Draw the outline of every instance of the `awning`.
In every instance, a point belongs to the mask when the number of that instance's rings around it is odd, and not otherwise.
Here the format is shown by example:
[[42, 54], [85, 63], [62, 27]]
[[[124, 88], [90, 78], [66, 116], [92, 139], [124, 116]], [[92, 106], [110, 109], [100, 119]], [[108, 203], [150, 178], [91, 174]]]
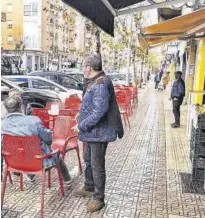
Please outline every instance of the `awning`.
[[146, 27], [142, 29], [142, 34], [143, 36], [146, 40], [149, 46], [154, 46], [172, 41], [183, 39], [187, 37], [195, 35], [196, 33], [200, 33], [204, 31], [205, 31], [205, 9], [201, 9], [201, 10], [196, 11], [186, 15], [177, 17], [157, 24]]
[[78, 12], [92, 21], [104, 31], [112, 36], [114, 36], [114, 17], [117, 10], [121, 9], [140, 2], [145, 1], [143, 0], [85, 0], [63, 0], [66, 4], [70, 5], [70, 6], [78, 11]]

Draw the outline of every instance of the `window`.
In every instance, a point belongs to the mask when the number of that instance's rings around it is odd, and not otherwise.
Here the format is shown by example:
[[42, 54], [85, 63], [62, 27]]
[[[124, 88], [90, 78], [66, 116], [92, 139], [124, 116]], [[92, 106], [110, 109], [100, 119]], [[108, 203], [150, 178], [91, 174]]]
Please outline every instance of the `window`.
[[53, 90], [58, 87], [56, 87], [56, 86], [48, 82], [41, 80], [37, 79], [33, 79], [31, 80], [32, 84], [32, 88], [40, 89], [44, 89]]
[[12, 6], [13, 5], [9, 4], [7, 6], [7, 12], [11, 13], [12, 11]]
[[24, 5], [24, 16], [37, 16], [38, 14], [38, 3], [32, 3], [28, 5]]
[[24, 16], [31, 16], [31, 5], [24, 5]]
[[24, 88], [28, 88], [28, 79], [26, 78], [9, 78], [9, 80], [11, 80], [13, 82], [19, 84], [17, 85]]
[[61, 85], [67, 88], [77, 88], [78, 86], [77, 82], [73, 79], [69, 77], [63, 76], [59, 79], [61, 80], [60, 83]]
[[45, 76], [45, 78], [54, 82], [57, 82], [58, 80], [58, 79], [57, 75], [50, 75], [52, 76], [48, 75], [50, 76]]
[[32, 14], [33, 16], [37, 16], [38, 14], [38, 4], [36, 3], [32, 3]]
[[7, 28], [10, 29], [12, 28], [12, 21], [7, 21]]
[[8, 44], [12, 44], [13, 43], [13, 39], [12, 36], [8, 36]]

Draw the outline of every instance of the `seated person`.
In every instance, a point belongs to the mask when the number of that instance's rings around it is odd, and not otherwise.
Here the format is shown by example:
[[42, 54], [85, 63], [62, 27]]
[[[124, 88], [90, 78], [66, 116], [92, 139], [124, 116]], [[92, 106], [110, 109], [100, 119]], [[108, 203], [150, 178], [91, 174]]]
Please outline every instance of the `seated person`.
[[[20, 98], [16, 95], [17, 96], [11, 96], [7, 98], [4, 102], [4, 105], [8, 113], [8, 114], [5, 119], [2, 126], [1, 133], [2, 136], [5, 134], [16, 136], [38, 136], [41, 142], [41, 147], [43, 155], [44, 154], [48, 154], [52, 152], [52, 151], [49, 145], [51, 144], [52, 140], [52, 132], [44, 127], [41, 121], [38, 117], [29, 115], [24, 115], [21, 110], [22, 106], [22, 102]], [[60, 166], [60, 170], [61, 176], [65, 184], [69, 185], [73, 182], [70, 176], [67, 168], [64, 162], [61, 158], [57, 158], [56, 156], [53, 156], [53, 158], [48, 158], [43, 160], [43, 167], [46, 168], [53, 166], [58, 162]], [[27, 179], [31, 182], [35, 181], [33, 175], [32, 177], [27, 175]], [[2, 138], [3, 141], [3, 137]]]
[[[8, 97], [15, 96], [19, 97], [21, 100], [22, 101], [21, 94], [21, 92], [16, 88], [11, 88], [8, 93]], [[31, 106], [29, 104], [25, 105], [22, 103], [21, 110], [22, 113], [27, 115], [31, 114]], [[7, 114], [8, 114], [4, 105], [2, 101], [1, 108], [2, 111], [1, 116], [1, 120], [4, 120]]]

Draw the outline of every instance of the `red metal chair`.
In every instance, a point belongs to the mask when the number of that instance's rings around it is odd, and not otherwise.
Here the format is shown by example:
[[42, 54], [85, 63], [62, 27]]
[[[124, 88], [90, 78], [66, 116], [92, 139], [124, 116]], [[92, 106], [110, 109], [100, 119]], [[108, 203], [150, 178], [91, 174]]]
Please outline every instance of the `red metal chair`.
[[69, 116], [73, 118], [74, 119], [76, 115], [76, 112], [71, 109], [61, 109], [59, 112], [59, 116]]
[[126, 103], [127, 101], [129, 106], [128, 115], [131, 115], [132, 111], [132, 92], [129, 87], [123, 87], [122, 91], [123, 91], [126, 99]]
[[66, 98], [65, 103], [65, 109], [68, 109], [70, 105], [75, 104], [79, 104], [80, 105], [82, 101], [81, 100], [81, 99], [76, 96], [71, 96], [68, 98]]
[[81, 111], [80, 110], [81, 105], [82, 104], [77, 103], [73, 104], [67, 105], [65, 109], [69, 109], [76, 113], [76, 114]]
[[123, 119], [126, 126], [128, 122], [129, 129], [131, 129], [131, 128], [128, 115], [129, 115], [129, 110], [130, 104], [129, 106], [129, 101], [125, 96], [123, 93], [118, 92], [116, 95], [116, 99], [120, 110], [120, 113], [123, 117]]
[[48, 112], [49, 111], [45, 108], [33, 108], [32, 113], [32, 115], [39, 117], [43, 124], [46, 128], [50, 128], [50, 122], [53, 122], [53, 119], [50, 118]]
[[133, 99], [134, 107], [135, 109], [137, 105], [138, 107], [138, 88], [137, 87], [133, 87]]
[[[59, 115], [60, 116], [69, 116], [73, 119], [75, 119], [76, 115], [76, 111], [74, 111], [71, 109], [62, 109], [64, 110], [60, 110]], [[82, 142], [83, 144], [83, 156], [85, 151], [85, 146], [86, 146], [84, 142]]]
[[[47, 158], [51, 158], [54, 154], [58, 154], [59, 150], [56, 150], [49, 154], [45, 155], [42, 154], [39, 137], [35, 136], [18, 136], [4, 135], [3, 142], [3, 147], [2, 154], [5, 159], [5, 167], [1, 197], [1, 206], [3, 203], [5, 192], [7, 177], [10, 172], [20, 172], [20, 190], [23, 191], [23, 173], [29, 174], [40, 175], [42, 179], [42, 187], [41, 208], [41, 217], [43, 217], [44, 201], [45, 178], [46, 171], [43, 167], [43, 159]], [[60, 191], [62, 196], [64, 196], [63, 183], [60, 174], [60, 170], [59, 165], [48, 168], [50, 173], [51, 168], [56, 167], [60, 186]], [[49, 186], [50, 189], [50, 183]]]
[[56, 119], [54, 128], [53, 133], [53, 141], [51, 147], [54, 150], [59, 149], [61, 153], [63, 159], [65, 158], [65, 154], [70, 151], [74, 149], [75, 149], [77, 154], [79, 167], [81, 174], [82, 172], [82, 168], [79, 151], [78, 138], [77, 134], [72, 130], [72, 127], [76, 125], [76, 121], [70, 116], [58, 116]]

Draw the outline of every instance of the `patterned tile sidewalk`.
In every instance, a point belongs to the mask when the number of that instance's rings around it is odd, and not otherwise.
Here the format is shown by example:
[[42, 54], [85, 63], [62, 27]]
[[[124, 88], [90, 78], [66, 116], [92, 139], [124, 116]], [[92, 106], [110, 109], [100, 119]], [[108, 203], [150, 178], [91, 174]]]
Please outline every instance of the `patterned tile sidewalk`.
[[[74, 191], [83, 185], [83, 176], [78, 177], [71, 188], [65, 188], [65, 198], [60, 198], [59, 193], [57, 179], [55, 171], [52, 176], [53, 181], [51, 189], [46, 188], [44, 217], [61, 218], [59, 217], [79, 218], [98, 217], [109, 218], [176, 218], [180, 217], [201, 218], [205, 217], [205, 194], [201, 187], [191, 183], [191, 165], [189, 159], [189, 148], [186, 138], [186, 119], [186, 107], [182, 107], [182, 128], [174, 130], [170, 128], [170, 124], [173, 120], [172, 112], [170, 103], [167, 99], [169, 98], [169, 90], [163, 92], [153, 91], [153, 85], [149, 83], [149, 86], [141, 95], [138, 108], [135, 111], [131, 119], [131, 130], [126, 129], [125, 137], [121, 140], [109, 145], [106, 158], [107, 177], [106, 190], [106, 207], [98, 213], [87, 213], [86, 208], [89, 199], [85, 198], [78, 198], [72, 195]], [[35, 218], [40, 217], [40, 196], [41, 191], [40, 180], [37, 179], [35, 184], [24, 183], [24, 191], [20, 193], [18, 178], [15, 178], [14, 185], [8, 184], [6, 194], [4, 205], [2, 212], [2, 217], [9, 218], [7, 217]], [[71, 152], [66, 156], [66, 161], [71, 171], [75, 171], [77, 165], [77, 161], [75, 152]]]

